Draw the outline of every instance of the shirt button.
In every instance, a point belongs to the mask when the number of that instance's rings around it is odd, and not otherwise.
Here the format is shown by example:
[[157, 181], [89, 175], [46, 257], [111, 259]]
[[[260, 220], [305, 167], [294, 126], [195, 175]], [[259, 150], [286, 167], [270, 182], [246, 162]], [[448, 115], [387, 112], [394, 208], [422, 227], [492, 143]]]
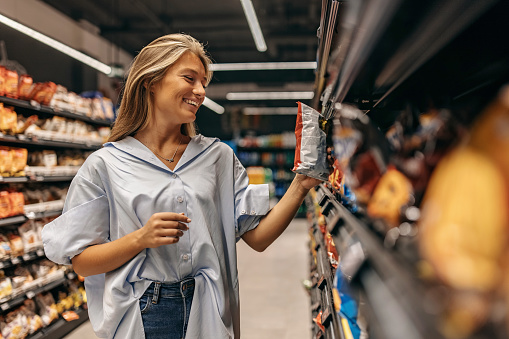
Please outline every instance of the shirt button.
[[177, 200], [180, 204], [181, 203], [185, 200], [180, 196], [178, 198], [177, 196]]
[[189, 258], [190, 257], [186, 254], [185, 253], [182, 257], [183, 260], [188, 260]]
[[241, 213], [242, 214], [246, 214], [247, 213], [246, 210], [242, 210]]
[[256, 215], [256, 213], [253, 209], [251, 212], [251, 215]]
[[174, 174], [172, 176], [174, 179], [178, 177], [176, 176], [178, 175]]

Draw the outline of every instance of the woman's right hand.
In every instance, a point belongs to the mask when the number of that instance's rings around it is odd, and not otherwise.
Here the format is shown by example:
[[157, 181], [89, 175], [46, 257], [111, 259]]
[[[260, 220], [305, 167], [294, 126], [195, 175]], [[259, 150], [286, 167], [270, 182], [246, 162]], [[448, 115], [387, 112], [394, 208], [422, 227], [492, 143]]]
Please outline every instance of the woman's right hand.
[[189, 228], [185, 223], [189, 223], [191, 220], [181, 212], [181, 214], [170, 212], [154, 213], [147, 222], [138, 232], [138, 243], [144, 248], [153, 248], [165, 245], [174, 244], [178, 242], [180, 238]]

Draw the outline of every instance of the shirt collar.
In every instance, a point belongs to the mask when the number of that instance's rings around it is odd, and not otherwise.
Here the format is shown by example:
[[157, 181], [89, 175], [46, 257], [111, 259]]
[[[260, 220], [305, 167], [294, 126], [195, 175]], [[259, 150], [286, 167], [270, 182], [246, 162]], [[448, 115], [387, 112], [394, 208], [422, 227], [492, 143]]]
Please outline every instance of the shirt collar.
[[[130, 136], [129, 136], [121, 140], [113, 142], [108, 142], [103, 145], [105, 147], [114, 147], [122, 151], [140, 159], [169, 171], [171, 170], [160, 160], [154, 155], [154, 153], [138, 140]], [[192, 137], [177, 165], [174, 170], [174, 172], [183, 167], [207, 149], [219, 139], [215, 138], [205, 137], [201, 134]]]

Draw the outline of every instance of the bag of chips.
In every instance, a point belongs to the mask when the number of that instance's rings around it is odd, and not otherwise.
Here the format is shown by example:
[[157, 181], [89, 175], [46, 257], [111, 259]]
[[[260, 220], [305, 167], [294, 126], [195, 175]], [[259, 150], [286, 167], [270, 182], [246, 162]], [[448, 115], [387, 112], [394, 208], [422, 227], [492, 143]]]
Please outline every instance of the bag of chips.
[[330, 172], [327, 160], [326, 139], [326, 134], [320, 126], [324, 119], [322, 115], [312, 108], [298, 101], [298, 111], [295, 132], [297, 143], [295, 153], [293, 172], [301, 174], [324, 181], [328, 180]]

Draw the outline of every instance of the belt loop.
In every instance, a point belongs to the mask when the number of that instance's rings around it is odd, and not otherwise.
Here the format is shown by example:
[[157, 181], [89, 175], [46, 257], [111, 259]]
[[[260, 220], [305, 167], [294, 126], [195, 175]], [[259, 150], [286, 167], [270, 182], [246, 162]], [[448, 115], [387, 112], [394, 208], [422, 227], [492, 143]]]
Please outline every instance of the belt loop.
[[154, 285], [154, 292], [152, 298], [152, 302], [153, 304], [157, 304], [158, 302], [160, 292], [160, 288], [161, 284], [160, 282], [155, 282]]

